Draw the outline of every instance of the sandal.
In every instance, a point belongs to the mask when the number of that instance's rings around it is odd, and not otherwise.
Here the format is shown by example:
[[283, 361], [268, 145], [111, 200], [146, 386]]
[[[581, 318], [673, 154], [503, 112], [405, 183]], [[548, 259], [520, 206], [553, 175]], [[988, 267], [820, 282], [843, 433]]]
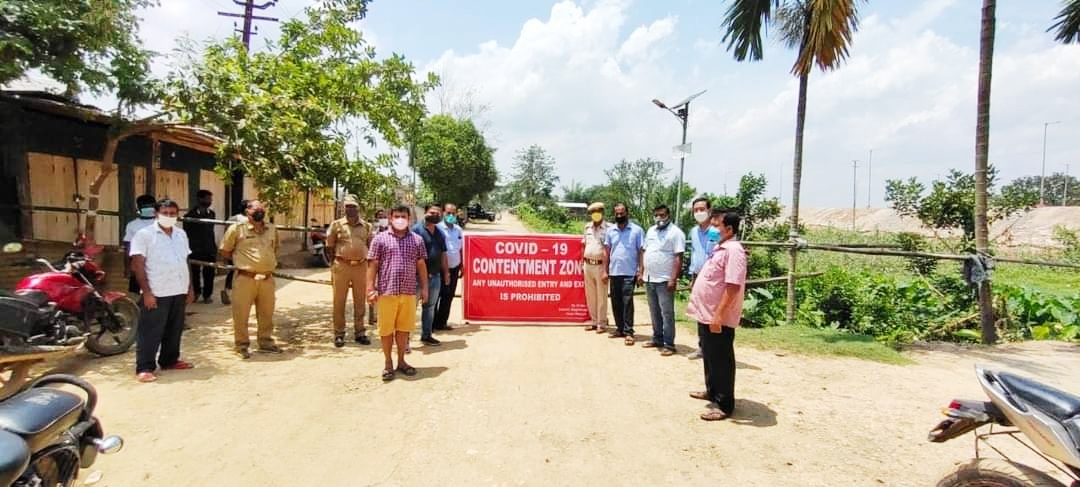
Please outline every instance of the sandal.
[[635, 342], [634, 337], [631, 335], [627, 335], [625, 338], [625, 342], [624, 342], [626, 346], [633, 346]]
[[730, 415], [719, 410], [713, 410], [701, 414], [701, 419], [707, 421], [719, 421], [727, 419]]
[[382, 379], [385, 383], [386, 382], [393, 380], [395, 377], [395, 371], [391, 369], [384, 369], [382, 373]]
[[417, 374], [417, 370], [413, 367], [408, 365], [399, 366], [396, 370], [402, 373], [407, 376], [413, 376]]
[[156, 375], [152, 372], [141, 372], [136, 375], [137, 381], [144, 383], [148, 383], [156, 381], [158, 379]]

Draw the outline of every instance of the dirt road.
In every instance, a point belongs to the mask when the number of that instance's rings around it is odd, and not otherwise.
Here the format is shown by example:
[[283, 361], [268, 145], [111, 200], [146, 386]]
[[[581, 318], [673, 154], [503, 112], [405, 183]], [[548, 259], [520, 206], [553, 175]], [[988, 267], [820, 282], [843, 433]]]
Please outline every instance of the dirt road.
[[[816, 358], [738, 347], [738, 403], [734, 420], [707, 424], [697, 418], [704, 405], [686, 394], [701, 387], [701, 363], [680, 355], [668, 357], [569, 326], [463, 326], [442, 335], [443, 347], [415, 346], [410, 358], [420, 375], [384, 383], [378, 378], [383, 361], [377, 346], [334, 348], [331, 341], [329, 287], [279, 280], [277, 334], [288, 352], [241, 361], [230, 352], [231, 328], [226, 308], [219, 304], [190, 306], [192, 328], [185, 336], [184, 357], [198, 365], [194, 370], [162, 373], [160, 382], [142, 385], [133, 379], [133, 355], [95, 360], [84, 355], [59, 365], [91, 380], [102, 394], [98, 412], [109, 432], [122, 434], [128, 443], [121, 453], [103, 458], [93, 467], [104, 475], [98, 486], [444, 485], [730, 485], [734, 486], [931, 485], [952, 465], [973, 456], [970, 439], [939, 445], [926, 443], [926, 433], [940, 418], [939, 409], [955, 396], [980, 398], [972, 367], [976, 362], [1018, 370], [1080, 393], [1076, 347], [1060, 344], [1036, 344], [985, 351], [947, 350], [909, 352], [916, 365], [893, 366], [848, 359]], [[516, 222], [506, 219], [494, 224], [475, 223], [476, 231], [521, 231]], [[685, 351], [696, 340], [691, 332], [681, 329], [677, 340]], [[638, 309], [638, 323], [647, 321], [646, 310]]]

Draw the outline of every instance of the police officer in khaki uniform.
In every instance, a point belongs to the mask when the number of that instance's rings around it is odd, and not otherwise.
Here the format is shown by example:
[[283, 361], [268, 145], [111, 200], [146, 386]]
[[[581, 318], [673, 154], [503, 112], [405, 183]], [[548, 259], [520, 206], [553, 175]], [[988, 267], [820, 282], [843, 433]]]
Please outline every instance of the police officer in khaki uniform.
[[368, 249], [372, 236], [372, 227], [359, 216], [359, 205], [354, 195], [347, 195], [343, 201], [346, 216], [331, 223], [327, 232], [326, 246], [333, 251], [335, 256], [332, 268], [333, 292], [333, 311], [334, 345], [339, 348], [344, 346], [345, 324], [345, 306], [349, 291], [352, 290], [353, 304], [354, 340], [361, 345], [369, 345], [370, 341], [365, 332], [364, 323], [366, 295], [367, 261]]
[[232, 300], [232, 312], [234, 324], [234, 346], [243, 359], [250, 359], [248, 322], [252, 304], [256, 309], [258, 350], [281, 354], [281, 349], [275, 345], [272, 335], [275, 300], [275, 283], [272, 274], [277, 265], [276, 254], [279, 247], [277, 231], [273, 224], [265, 222], [266, 213], [263, 204], [257, 200], [248, 201], [247, 211], [250, 217], [247, 222], [232, 224], [225, 234], [219, 248], [223, 257], [232, 260], [236, 268], [236, 278], [234, 282]]

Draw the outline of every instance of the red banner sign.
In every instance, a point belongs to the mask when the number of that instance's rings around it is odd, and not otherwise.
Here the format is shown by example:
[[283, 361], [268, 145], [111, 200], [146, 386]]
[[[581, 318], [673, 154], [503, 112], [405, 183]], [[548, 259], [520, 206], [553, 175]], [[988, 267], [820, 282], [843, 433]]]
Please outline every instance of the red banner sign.
[[540, 323], [551, 322], [578, 323], [588, 321], [583, 278], [581, 237], [562, 235], [466, 235], [464, 249], [464, 316], [465, 320]]

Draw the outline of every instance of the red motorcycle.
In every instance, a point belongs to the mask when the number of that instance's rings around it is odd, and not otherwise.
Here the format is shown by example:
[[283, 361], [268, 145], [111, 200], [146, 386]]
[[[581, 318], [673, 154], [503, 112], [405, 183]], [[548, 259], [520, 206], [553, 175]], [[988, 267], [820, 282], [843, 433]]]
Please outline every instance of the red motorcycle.
[[138, 305], [123, 292], [101, 291], [106, 275], [93, 260], [92, 256], [100, 253], [100, 248], [85, 249], [81, 238], [75, 250], [67, 252], [61, 262], [55, 265], [44, 258], [34, 260], [48, 267], [49, 271], [28, 276], [21, 280], [13, 293], [7, 292], [0, 293], [0, 329], [0, 350], [48, 345], [69, 346], [84, 344], [90, 351], [103, 356], [125, 353], [135, 342], [139, 310]]
[[310, 227], [314, 229], [310, 233], [310, 237], [311, 247], [310, 247], [312, 263], [316, 266], [323, 267], [328, 267], [332, 264], [333, 260], [332, 256], [326, 246], [327, 234], [329, 225], [324, 225], [320, 226], [317, 219], [310, 219]]

